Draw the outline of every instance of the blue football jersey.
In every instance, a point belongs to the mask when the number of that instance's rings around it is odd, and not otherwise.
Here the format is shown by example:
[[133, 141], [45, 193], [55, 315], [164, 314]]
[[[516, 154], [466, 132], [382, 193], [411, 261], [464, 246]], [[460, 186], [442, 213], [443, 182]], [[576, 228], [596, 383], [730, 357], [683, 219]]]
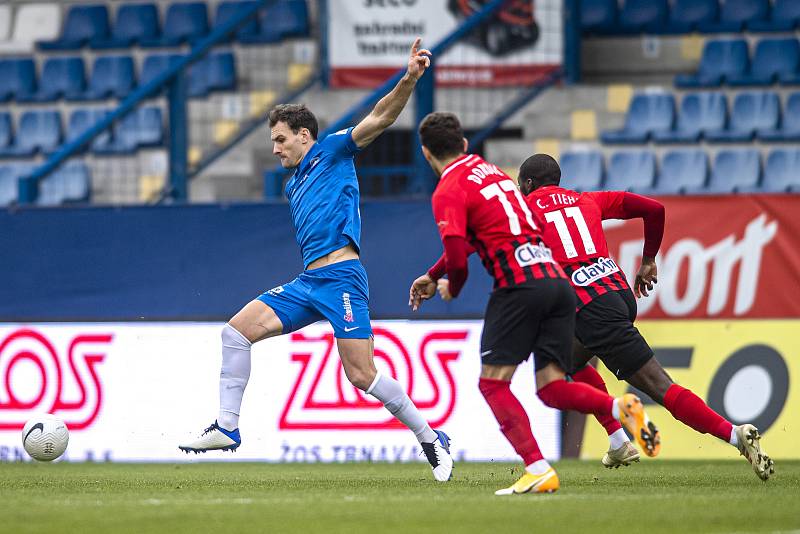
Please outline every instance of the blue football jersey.
[[359, 187], [353, 157], [359, 150], [352, 137], [352, 127], [329, 135], [314, 144], [305, 156], [286, 185], [285, 192], [288, 200], [297, 240], [302, 252], [304, 269], [313, 261], [351, 243], [360, 251], [361, 223], [359, 205]]

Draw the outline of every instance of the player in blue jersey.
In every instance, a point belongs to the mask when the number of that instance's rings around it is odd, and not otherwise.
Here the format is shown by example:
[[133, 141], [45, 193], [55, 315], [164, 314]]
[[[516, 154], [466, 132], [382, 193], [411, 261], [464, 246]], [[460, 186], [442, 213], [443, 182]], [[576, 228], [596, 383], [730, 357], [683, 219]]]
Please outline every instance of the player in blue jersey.
[[332, 324], [345, 375], [354, 386], [377, 398], [399, 420], [414, 432], [431, 466], [436, 480], [445, 481], [450, 478], [453, 463], [449, 451], [449, 439], [443, 432], [432, 429], [399, 383], [391, 377], [377, 372], [373, 359], [373, 342], [369, 316], [367, 275], [359, 259], [360, 240], [359, 188], [353, 159], [354, 155], [373, 141], [395, 121], [407, 102], [417, 81], [430, 64], [430, 51], [421, 48], [419, 37], [412, 45], [407, 72], [391, 92], [378, 102], [370, 114], [357, 125], [317, 140], [318, 126], [316, 118], [305, 106], [289, 104], [276, 106], [269, 115], [273, 153], [279, 157], [283, 167], [296, 169], [285, 188], [305, 270], [291, 282], [271, 289], [249, 303], [226, 324], [222, 332], [222, 366], [219, 385], [220, 405], [218, 419], [195, 440], [178, 447], [187, 452], [205, 452], [209, 450], [235, 450], [241, 443], [238, 422], [243, 393], [250, 375], [250, 351], [252, 343], [300, 329], [323, 318]]

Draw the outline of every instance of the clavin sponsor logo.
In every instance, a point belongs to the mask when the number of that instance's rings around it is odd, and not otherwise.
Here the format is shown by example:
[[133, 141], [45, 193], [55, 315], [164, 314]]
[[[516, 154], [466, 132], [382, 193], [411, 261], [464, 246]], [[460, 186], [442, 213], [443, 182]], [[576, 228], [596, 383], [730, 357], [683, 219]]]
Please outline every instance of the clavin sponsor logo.
[[574, 285], [581, 286], [586, 286], [603, 277], [607, 276], [620, 270], [616, 263], [610, 258], [599, 257], [594, 264], [584, 266], [573, 272], [571, 278]]

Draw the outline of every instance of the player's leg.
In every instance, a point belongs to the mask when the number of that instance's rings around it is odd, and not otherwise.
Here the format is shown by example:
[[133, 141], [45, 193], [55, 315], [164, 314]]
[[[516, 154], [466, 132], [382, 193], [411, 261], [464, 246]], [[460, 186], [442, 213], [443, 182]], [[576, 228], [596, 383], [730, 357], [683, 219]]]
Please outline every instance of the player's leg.
[[400, 384], [392, 377], [378, 372], [374, 364], [373, 343], [368, 304], [369, 297], [367, 275], [359, 260], [348, 260], [303, 273], [312, 288], [311, 294], [314, 308], [328, 320], [333, 328], [345, 374], [353, 385], [380, 400], [389, 412], [414, 433], [431, 465], [435, 479], [446, 482], [451, 476], [453, 464], [449, 451], [449, 438], [444, 432], [433, 430]]

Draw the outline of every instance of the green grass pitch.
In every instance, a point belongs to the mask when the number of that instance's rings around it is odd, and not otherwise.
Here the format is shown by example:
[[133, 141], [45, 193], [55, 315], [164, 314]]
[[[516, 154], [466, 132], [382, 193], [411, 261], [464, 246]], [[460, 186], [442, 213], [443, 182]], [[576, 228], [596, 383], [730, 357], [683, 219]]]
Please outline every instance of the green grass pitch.
[[781, 532], [800, 531], [800, 461], [778, 461], [774, 477], [766, 483], [759, 481], [744, 460], [705, 462], [654, 461], [609, 471], [596, 462], [562, 461], [555, 464], [561, 479], [561, 490], [555, 494], [495, 497], [492, 492], [515, 481], [521, 467], [510, 464], [458, 464], [453, 480], [444, 485], [434, 482], [426, 464], [270, 464], [248, 463], [139, 464], [0, 464], [0, 532], [94, 532], [237, 533], [250, 532], [401, 533], [542, 532]]

